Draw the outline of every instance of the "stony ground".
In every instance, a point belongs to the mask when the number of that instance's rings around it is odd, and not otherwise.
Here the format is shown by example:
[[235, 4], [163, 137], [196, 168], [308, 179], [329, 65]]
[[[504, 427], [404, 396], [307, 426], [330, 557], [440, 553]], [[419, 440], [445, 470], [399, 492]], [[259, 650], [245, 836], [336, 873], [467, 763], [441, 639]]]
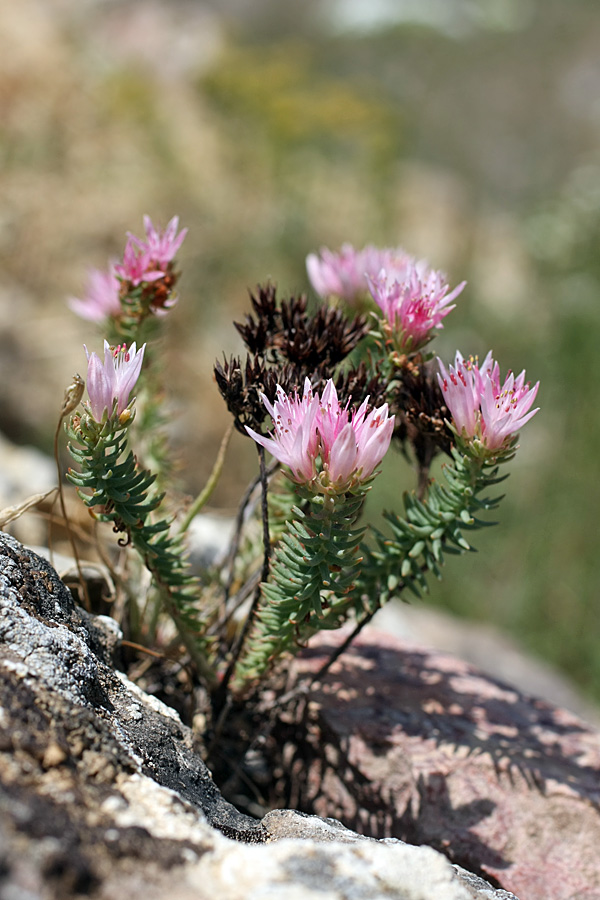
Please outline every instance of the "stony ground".
[[107, 900], [128, 896], [136, 900], [223, 898], [227, 900], [257, 900], [274, 892], [299, 900], [322, 900], [324, 890], [332, 900], [366, 900], [374, 897], [392, 900], [467, 900], [489, 898], [509, 900], [513, 895], [495, 890], [474, 875], [454, 869], [444, 856], [430, 848], [364, 838], [332, 820], [303, 816], [293, 811], [277, 810], [258, 821], [240, 813], [223, 799], [195, 748], [193, 736], [172, 709], [142, 692], [114, 666], [119, 652], [119, 633], [111, 619], [90, 616], [78, 608], [50, 566], [7, 536], [0, 537], [0, 706], [0, 834], [2, 838], [0, 885], [2, 896], [26, 896], [32, 900], [69, 900], [84, 897]]

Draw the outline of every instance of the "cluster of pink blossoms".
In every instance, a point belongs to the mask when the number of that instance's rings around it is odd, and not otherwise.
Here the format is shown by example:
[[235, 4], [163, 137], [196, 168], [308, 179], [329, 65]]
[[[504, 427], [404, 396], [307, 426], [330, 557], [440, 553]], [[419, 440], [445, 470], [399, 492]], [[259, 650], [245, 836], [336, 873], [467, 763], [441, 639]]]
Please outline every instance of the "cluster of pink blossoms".
[[405, 264], [410, 258], [402, 248], [378, 248], [370, 244], [357, 251], [352, 245], [345, 243], [338, 254], [322, 247], [319, 254], [310, 254], [305, 261], [309, 279], [315, 291], [324, 299], [333, 296], [339, 297], [351, 305], [369, 293], [368, 278], [376, 276], [382, 269], [390, 271]]
[[110, 417], [116, 402], [116, 415], [120, 417], [128, 405], [130, 395], [140, 375], [146, 344], [137, 350], [135, 341], [128, 350], [125, 344], [112, 348], [105, 339], [104, 344], [104, 364], [94, 351], [90, 354], [84, 344], [88, 361], [87, 378], [87, 386], [90, 410], [95, 421], [102, 422], [105, 411]]
[[451, 291], [443, 273], [430, 268], [425, 260], [418, 261], [400, 248], [379, 248], [369, 245], [358, 251], [349, 244], [344, 244], [339, 254], [322, 248], [319, 255], [310, 254], [306, 262], [308, 275], [314, 289], [321, 297], [338, 296], [351, 304], [369, 293], [383, 312], [388, 331], [394, 336], [399, 351], [416, 351], [429, 341], [434, 329], [443, 327], [442, 320], [454, 307], [452, 303], [465, 287], [464, 281]]
[[457, 351], [454, 366], [449, 365], [447, 370], [438, 358], [441, 373], [438, 378], [445, 402], [452, 415], [456, 432], [464, 439], [481, 442], [485, 451], [493, 453], [507, 446], [523, 425], [533, 417], [539, 409], [530, 410], [539, 388], [539, 381], [532, 387], [526, 382], [524, 369], [517, 378], [511, 371], [501, 385], [499, 365], [489, 352], [481, 365], [472, 358], [466, 359]]
[[182, 229], [178, 236], [179, 217], [175, 216], [171, 219], [164, 231], [157, 229], [148, 216], [144, 216], [144, 226], [146, 234], [145, 242], [128, 231], [128, 238], [124, 253], [122, 264], [116, 266], [115, 270], [118, 276], [135, 287], [144, 282], [151, 282], [166, 276], [169, 263], [173, 260], [187, 233], [187, 228]]
[[398, 348], [403, 351], [413, 351], [422, 347], [430, 340], [433, 330], [443, 327], [442, 320], [456, 305], [451, 303], [462, 291], [466, 283], [462, 282], [451, 291], [443, 273], [429, 268], [425, 260], [417, 261], [407, 259], [403, 265], [397, 265], [389, 271], [382, 269], [377, 276], [367, 278], [372, 297], [380, 308], [391, 331], [396, 337]]
[[[122, 282], [134, 288], [142, 284], [149, 284], [164, 278], [168, 273], [169, 266], [187, 234], [187, 228], [182, 229], [178, 235], [179, 220], [178, 216], [173, 217], [163, 231], [155, 227], [148, 215], [143, 218], [147, 240], [142, 240], [129, 232], [121, 263], [111, 263], [108, 271], [93, 269], [89, 271], [84, 299], [70, 298], [69, 303], [71, 309], [83, 318], [100, 323], [110, 316], [117, 316], [122, 312], [120, 296]], [[158, 315], [175, 304], [176, 299], [172, 294], [167, 300], [150, 308]]]
[[[329, 379], [321, 396], [313, 391], [307, 377], [302, 398], [296, 394], [288, 396], [279, 385], [274, 405], [263, 395], [263, 402], [273, 420], [274, 430], [269, 438], [245, 427], [251, 437], [291, 470], [295, 482], [316, 485], [317, 481], [322, 489], [338, 493], [346, 491], [369, 478], [388, 450], [394, 426], [394, 417], [389, 415], [387, 403], [367, 414], [368, 399], [354, 412], [340, 405], [334, 382]], [[322, 463], [322, 473], [317, 472], [317, 459], [320, 455]]]

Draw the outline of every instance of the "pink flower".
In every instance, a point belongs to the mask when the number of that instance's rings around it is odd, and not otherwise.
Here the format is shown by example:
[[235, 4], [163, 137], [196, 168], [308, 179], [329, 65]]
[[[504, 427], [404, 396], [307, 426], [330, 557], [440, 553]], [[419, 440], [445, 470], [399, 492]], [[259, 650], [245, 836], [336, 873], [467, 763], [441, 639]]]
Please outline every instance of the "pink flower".
[[128, 231], [128, 239], [125, 251], [122, 269], [119, 274], [136, 285], [144, 281], [152, 281], [164, 276], [169, 265], [186, 237], [188, 228], [184, 228], [177, 236], [179, 221], [177, 216], [173, 217], [163, 231], [155, 227], [149, 216], [145, 215], [143, 219], [146, 236], [146, 242]]
[[530, 410], [539, 389], [539, 382], [532, 388], [525, 381], [525, 370], [516, 378], [511, 371], [501, 385], [499, 365], [489, 352], [481, 365], [471, 358], [466, 361], [457, 350], [454, 367], [450, 365], [447, 370], [439, 359], [441, 373], [438, 378], [446, 404], [451, 413], [456, 430], [464, 439], [480, 441], [487, 452], [497, 451], [508, 445], [523, 425], [533, 417], [539, 408]]
[[122, 263], [115, 266], [115, 271], [118, 276], [135, 287], [144, 282], [152, 282], [164, 277], [166, 272], [161, 269], [157, 269], [149, 248], [130, 233], [125, 248]]
[[124, 344], [114, 348], [104, 340], [104, 364], [94, 352], [90, 354], [84, 344], [88, 360], [87, 387], [92, 415], [97, 422], [102, 422], [105, 409], [111, 415], [116, 401], [116, 413], [119, 417], [128, 405], [130, 394], [139, 378], [146, 344], [137, 352], [135, 341], [128, 350]]
[[405, 260], [382, 269], [376, 276], [368, 276], [367, 280], [372, 297], [381, 309], [390, 327], [398, 336], [399, 349], [413, 351], [423, 346], [431, 339], [433, 328], [443, 328], [442, 320], [454, 307], [451, 303], [462, 291], [466, 282], [461, 283], [449, 293], [447, 281], [441, 272], [430, 269], [424, 260], [417, 262], [407, 257]]
[[[329, 380], [321, 396], [312, 393], [310, 382], [306, 379], [303, 398], [286, 396], [281, 386], [277, 386], [277, 399], [273, 407], [263, 394], [262, 400], [274, 421], [273, 437], [265, 437], [246, 427], [247, 432], [277, 459], [291, 469], [293, 477], [298, 483], [315, 484], [318, 479], [322, 489], [338, 492], [345, 491], [368, 479], [385, 454], [389, 446], [394, 426], [394, 418], [388, 415], [387, 404], [367, 414], [368, 398], [357, 411], [349, 412], [347, 407], [341, 407], [333, 381]], [[318, 474], [316, 462], [319, 455], [322, 462], [322, 472]]]
[[337, 296], [351, 303], [368, 293], [367, 275], [375, 276], [384, 267], [391, 267], [394, 263], [398, 264], [408, 256], [402, 249], [381, 249], [369, 244], [361, 250], [355, 250], [350, 244], [345, 243], [338, 254], [323, 247], [320, 252], [320, 257], [316, 254], [311, 254], [307, 257], [306, 264], [309, 279], [315, 291], [322, 297]]
[[96, 269], [89, 269], [85, 294], [83, 299], [72, 297], [67, 300], [71, 309], [83, 318], [90, 321], [103, 322], [108, 316], [118, 316], [121, 312], [121, 306], [119, 296], [120, 285], [115, 273], [113, 263], [107, 271]]
[[168, 309], [175, 305], [177, 298], [172, 291], [176, 276], [172, 276], [172, 261], [186, 236], [187, 227], [177, 234], [179, 220], [177, 216], [173, 217], [163, 231], [154, 226], [149, 216], [144, 216], [144, 225], [146, 233], [146, 241], [142, 240], [129, 232], [122, 263], [115, 267], [116, 274], [135, 288], [141, 284], [148, 284], [165, 278], [161, 285], [156, 286], [154, 293], [149, 302], [149, 310], [158, 316], [165, 315]]
[[321, 441], [321, 453], [324, 469], [330, 482], [338, 489], [348, 488], [354, 484], [367, 480], [388, 450], [394, 427], [394, 417], [388, 415], [387, 403], [367, 415], [368, 397], [359, 409], [349, 414], [348, 406], [341, 408], [333, 381], [329, 380], [323, 392], [317, 419], [317, 426]]
[[149, 216], [145, 215], [143, 220], [147, 238], [145, 243], [132, 236], [141, 249], [147, 249], [152, 260], [160, 269], [164, 269], [172, 261], [187, 235], [188, 229], [184, 228], [177, 236], [177, 230], [179, 226], [179, 216], [173, 217], [163, 231], [154, 226]]
[[318, 440], [315, 421], [319, 400], [318, 395], [313, 395], [309, 379], [306, 378], [302, 400], [297, 395], [287, 396], [281, 386], [277, 386], [275, 404], [271, 404], [265, 395], [261, 395], [264, 405], [273, 419], [274, 429], [272, 437], [265, 437], [246, 426], [246, 430], [251, 437], [291, 470], [294, 479], [299, 483], [310, 482], [316, 476], [316, 458], [318, 454], [317, 445]]

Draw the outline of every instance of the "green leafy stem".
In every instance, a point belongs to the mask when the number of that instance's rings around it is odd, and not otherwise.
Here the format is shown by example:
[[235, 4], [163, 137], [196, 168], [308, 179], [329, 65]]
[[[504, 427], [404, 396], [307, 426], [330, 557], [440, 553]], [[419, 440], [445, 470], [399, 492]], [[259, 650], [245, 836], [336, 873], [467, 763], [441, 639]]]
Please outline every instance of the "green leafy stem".
[[404, 517], [387, 511], [384, 516], [390, 527], [391, 537], [375, 530], [376, 550], [363, 546], [364, 560], [354, 593], [357, 609], [372, 613], [391, 598], [399, 596], [406, 587], [417, 596], [428, 589], [427, 574], [431, 572], [439, 579], [444, 561], [444, 554], [461, 554], [473, 549], [463, 533], [497, 524], [478, 517], [480, 513], [497, 508], [502, 496], [491, 497], [484, 493], [506, 479], [508, 475], [499, 475], [499, 463], [513, 457], [511, 453], [504, 453], [502, 457], [491, 460], [470, 455], [453, 447], [452, 454], [453, 462], [445, 464], [442, 470], [446, 484], [432, 482], [426, 500], [421, 500], [413, 493], [404, 494]]
[[489, 490], [508, 476], [499, 474], [499, 463], [513, 456], [507, 453], [493, 461], [453, 449], [451, 462], [442, 467], [445, 483], [431, 482], [427, 499], [421, 500], [413, 493], [404, 494], [404, 518], [392, 512], [383, 514], [390, 527], [391, 537], [375, 530], [376, 545], [374, 549], [359, 543], [366, 529], [354, 527], [362, 508], [364, 494], [335, 496], [303, 494], [306, 509], [293, 508], [294, 519], [289, 521], [274, 554], [269, 580], [262, 585], [261, 603], [247, 645], [236, 670], [234, 690], [257, 679], [282, 652], [296, 649], [317, 630], [336, 628], [353, 612], [367, 621], [386, 602], [408, 589], [418, 596], [427, 589], [427, 574], [431, 572], [440, 578], [445, 554], [460, 554], [472, 549], [465, 536], [469, 531], [495, 524], [479, 517], [480, 513], [495, 509], [502, 498], [489, 496]]
[[353, 591], [360, 567], [359, 545], [365, 529], [354, 528], [364, 501], [364, 493], [332, 494], [317, 494], [298, 488], [298, 493], [305, 502], [305, 508], [293, 507], [294, 520], [290, 521], [274, 552], [269, 579], [261, 585], [261, 601], [245, 647], [236, 668], [233, 685], [235, 689], [261, 676], [281, 653], [301, 643], [330, 622], [326, 627], [334, 627], [335, 609]]
[[77, 488], [82, 500], [98, 520], [112, 522], [115, 531], [127, 534], [126, 543], [132, 544], [152, 576], [164, 609], [172, 619], [185, 646], [202, 677], [209, 683], [214, 683], [215, 676], [207, 660], [208, 640], [204, 637], [205, 626], [196, 609], [198, 582], [188, 571], [181, 537], [170, 533], [171, 522], [166, 518], [151, 522], [151, 515], [160, 505], [164, 495], [151, 492], [156, 477], [146, 469], [139, 467], [132, 451], [128, 449], [127, 432], [131, 419], [124, 428], [114, 415], [101, 425], [85, 414], [73, 418], [66, 428], [70, 440], [69, 450], [80, 471], [69, 470], [67, 477]]

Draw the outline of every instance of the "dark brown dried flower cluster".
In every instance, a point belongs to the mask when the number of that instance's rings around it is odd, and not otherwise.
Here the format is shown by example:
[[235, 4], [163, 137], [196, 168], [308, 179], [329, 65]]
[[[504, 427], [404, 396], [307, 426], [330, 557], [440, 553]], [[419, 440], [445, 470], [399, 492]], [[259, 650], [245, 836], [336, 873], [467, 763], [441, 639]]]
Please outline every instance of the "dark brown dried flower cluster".
[[[244, 433], [246, 424], [258, 431], [267, 414], [259, 395], [265, 394], [269, 401], [274, 402], [277, 383], [287, 392], [302, 391], [305, 378], [309, 378], [315, 390], [321, 390], [328, 378], [336, 376], [335, 369], [355, 348], [368, 331], [366, 319], [359, 315], [349, 322], [340, 309], [320, 306], [314, 314], [308, 313], [306, 295], [294, 296], [279, 302], [273, 284], [257, 287], [256, 293], [249, 293], [254, 314], [246, 315], [246, 323], [234, 323], [250, 353], [244, 366], [238, 357], [215, 365], [215, 377], [220, 391], [234, 417], [237, 429]], [[363, 366], [338, 380], [340, 396], [359, 403], [368, 392], [366, 370]]]
[[295, 367], [287, 365], [280, 367], [267, 367], [261, 357], [247, 355], [245, 366], [239, 357], [231, 357], [228, 362], [225, 358], [222, 365], [218, 360], [214, 368], [215, 378], [220, 392], [227, 404], [228, 409], [234, 417], [236, 429], [246, 436], [245, 425], [260, 431], [262, 423], [268, 414], [260, 397], [263, 393], [273, 404], [276, 394], [276, 388], [278, 384], [288, 393], [297, 389], [303, 378]]
[[427, 468], [439, 452], [449, 453], [452, 442], [450, 432], [444, 420], [449, 417], [433, 366], [429, 363], [415, 363], [407, 360], [397, 371], [397, 375], [389, 387], [387, 396], [391, 411], [396, 417], [394, 437], [404, 445], [408, 443], [413, 449], [417, 461], [421, 467]]
[[307, 370], [331, 373], [332, 368], [346, 358], [368, 331], [367, 321], [363, 315], [348, 321], [340, 309], [321, 305], [313, 315], [307, 311], [307, 299], [305, 295], [293, 296], [278, 304], [275, 286], [270, 285], [257, 287], [256, 294], [249, 293], [255, 315], [246, 315], [246, 323], [234, 323], [249, 351], [277, 363], [282, 359]]
[[270, 283], [264, 286], [259, 285], [255, 294], [249, 293], [250, 299], [255, 315], [246, 314], [246, 324], [234, 322], [236, 328], [240, 334], [246, 346], [251, 353], [264, 356], [267, 350], [273, 345], [274, 337], [278, 333], [280, 325], [280, 313], [277, 306], [276, 293], [276, 287]]
[[338, 396], [350, 401], [353, 407], [360, 406], [365, 399], [369, 398], [370, 407], [379, 407], [388, 402], [387, 393], [387, 384], [379, 372], [374, 373], [368, 369], [363, 360], [357, 366], [340, 373], [335, 381]]
[[368, 331], [367, 320], [362, 316], [358, 316], [349, 322], [339, 308], [320, 306], [312, 317], [306, 313], [307, 300], [305, 295], [282, 302], [281, 309], [282, 330], [275, 338], [275, 347], [288, 361], [306, 369], [312, 369], [330, 375], [333, 368], [348, 356]]

